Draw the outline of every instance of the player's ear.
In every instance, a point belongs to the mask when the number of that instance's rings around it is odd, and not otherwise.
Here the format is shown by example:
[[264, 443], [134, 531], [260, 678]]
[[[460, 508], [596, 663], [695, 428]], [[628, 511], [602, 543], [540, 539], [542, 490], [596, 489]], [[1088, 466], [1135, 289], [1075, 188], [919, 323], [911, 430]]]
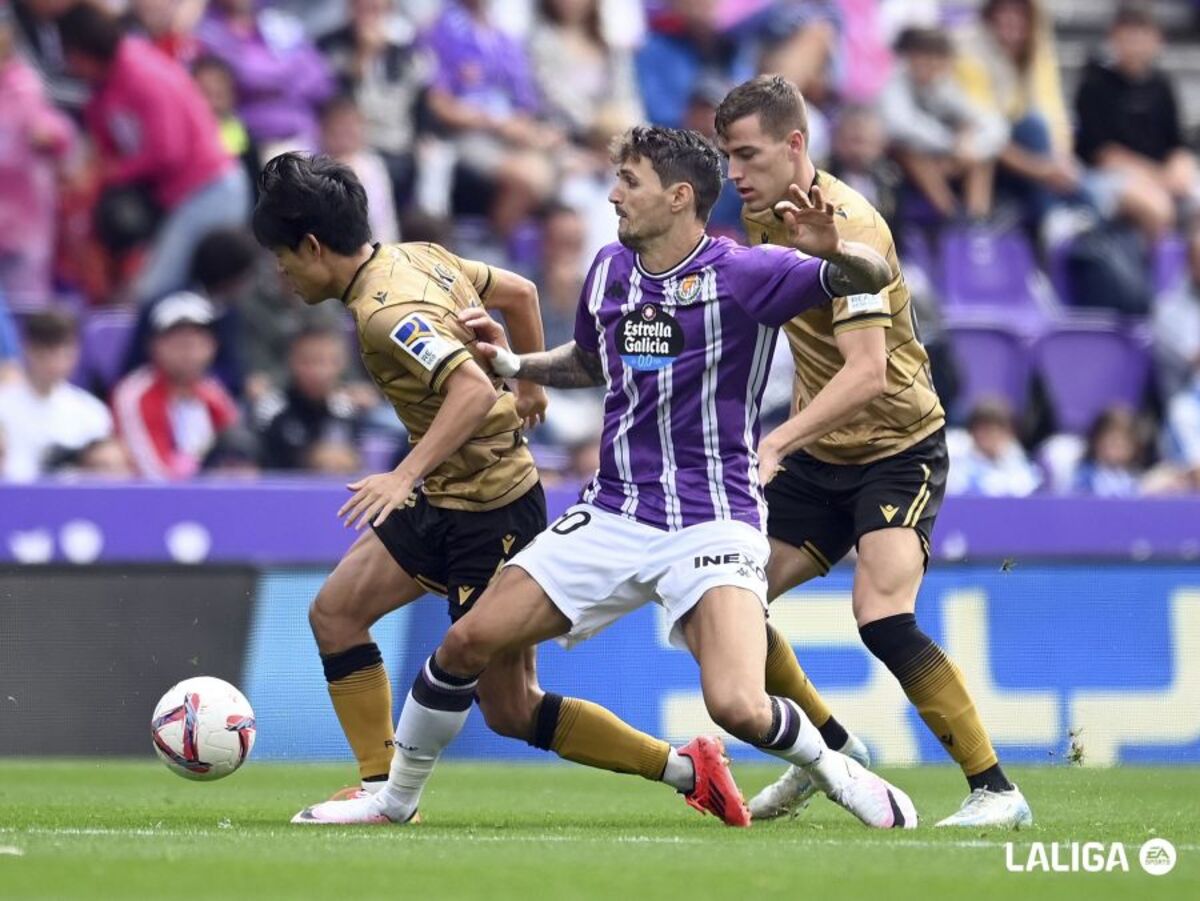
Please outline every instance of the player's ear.
[[687, 182], [679, 182], [671, 187], [671, 206], [673, 212], [680, 212], [688, 208], [694, 201], [694, 190], [691, 184]]
[[790, 152], [798, 156], [805, 154], [807, 149], [807, 143], [806, 139], [800, 130], [796, 129], [790, 132], [787, 141]]
[[307, 257], [314, 260], [320, 258], [322, 249], [318, 239], [312, 233], [306, 233], [301, 240], [298, 250], [299, 255]]

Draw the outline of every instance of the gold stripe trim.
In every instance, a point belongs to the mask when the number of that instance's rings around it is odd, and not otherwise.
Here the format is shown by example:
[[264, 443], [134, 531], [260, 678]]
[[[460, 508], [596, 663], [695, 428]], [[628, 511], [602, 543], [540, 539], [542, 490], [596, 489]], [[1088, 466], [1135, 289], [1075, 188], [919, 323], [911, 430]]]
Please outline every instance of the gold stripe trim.
[[808, 551], [813, 558], [815, 562], [827, 572], [832, 568], [831, 564], [827, 557], [810, 541], [805, 541], [801, 549]]
[[917, 509], [929, 493], [927, 478], [922, 484], [920, 489], [914, 500], [908, 509], [906, 516], [903, 522], [903, 527], [909, 527], [915, 522], [914, 515]]

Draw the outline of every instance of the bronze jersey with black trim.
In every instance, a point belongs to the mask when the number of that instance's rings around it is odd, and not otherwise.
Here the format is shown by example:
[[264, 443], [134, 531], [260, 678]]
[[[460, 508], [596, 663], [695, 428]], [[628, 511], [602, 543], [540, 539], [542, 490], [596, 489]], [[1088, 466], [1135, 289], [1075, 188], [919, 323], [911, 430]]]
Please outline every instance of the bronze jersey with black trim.
[[[434, 243], [378, 244], [371, 258], [360, 267], [342, 299], [355, 319], [364, 365], [395, 410], [408, 431], [410, 443], [418, 443], [443, 405], [443, 388], [450, 374], [473, 357], [466, 345], [473, 336], [455, 319], [458, 312], [481, 304], [491, 290], [495, 275], [488, 265], [460, 258]], [[522, 425], [513, 394], [497, 379], [493, 381], [501, 394], [474, 435], [424, 479], [423, 490], [431, 505], [450, 509], [480, 511], [496, 509], [521, 498], [538, 480], [535, 464], [522, 435]]]
[[[836, 335], [853, 329], [878, 326], [886, 328], [887, 384], [886, 392], [858, 413], [850, 422], [804, 448], [811, 456], [831, 464], [862, 464], [889, 457], [922, 441], [944, 425], [945, 415], [931, 378], [928, 355], [921, 342], [909, 292], [900, 266], [889, 226], [863, 195], [822, 170], [815, 181], [825, 199], [835, 205], [837, 229], [841, 238], [866, 244], [884, 256], [897, 276], [881, 293], [841, 297], [799, 315], [783, 327], [792, 351], [795, 372], [793, 414], [806, 406], [845, 363], [836, 343]], [[743, 223], [751, 245], [767, 243], [786, 244], [786, 227], [770, 209], [756, 213], [743, 210]]]

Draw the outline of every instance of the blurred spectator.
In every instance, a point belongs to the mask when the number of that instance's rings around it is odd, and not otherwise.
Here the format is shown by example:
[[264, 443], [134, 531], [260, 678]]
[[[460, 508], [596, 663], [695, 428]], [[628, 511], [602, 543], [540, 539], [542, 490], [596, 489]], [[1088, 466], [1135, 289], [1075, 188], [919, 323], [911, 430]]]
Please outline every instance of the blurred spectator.
[[61, 477], [85, 475], [109, 479], [124, 479], [133, 477], [135, 473], [128, 452], [122, 443], [114, 438], [101, 438], [75, 449], [56, 447], [51, 451], [46, 473]]
[[394, 187], [396, 206], [402, 206], [411, 195], [414, 172], [414, 153], [420, 101], [432, 68], [426, 54], [416, 46], [414, 30], [407, 20], [398, 15], [393, 0], [350, 0], [350, 22], [320, 39], [318, 46], [328, 59], [344, 90], [353, 94], [364, 117], [367, 143], [382, 155]]
[[50, 104], [38, 75], [17, 52], [14, 42], [14, 24], [8, 6], [0, 6], [0, 292], [12, 304], [44, 306], [52, 297], [52, 268], [57, 234], [57, 162], [66, 156], [73, 142], [74, 130], [67, 118]]
[[838, 0], [791, 0], [791, 2], [769, 4], [739, 30], [745, 35], [741, 40], [762, 43], [757, 71], [782, 75], [799, 86], [810, 107], [832, 101], [837, 79], [834, 71], [840, 39], [841, 14]]
[[600, 0], [540, 0], [538, 21], [530, 38], [530, 54], [538, 85], [550, 116], [574, 136], [584, 137], [599, 127], [617, 127], [618, 131], [643, 120], [643, 114], [631, 56], [626, 52], [609, 48], [602, 31]]
[[129, 449], [139, 475], [157, 481], [185, 479], [195, 475], [220, 434], [238, 422], [238, 410], [232, 398], [209, 371], [218, 346], [211, 329], [215, 314], [209, 302], [195, 295], [180, 294], [157, 306], [152, 321], [151, 362], [125, 377], [113, 390], [113, 408], [118, 430]]
[[555, 172], [548, 152], [562, 144], [562, 133], [539, 119], [540, 108], [525, 48], [494, 26], [488, 17], [486, 0], [451, 0], [424, 39], [435, 60], [435, 73], [428, 94], [429, 107], [438, 124], [452, 136], [459, 165], [474, 177], [496, 190], [489, 215], [496, 230], [504, 239], [551, 194]]
[[103, 402], [67, 381], [79, 361], [80, 348], [75, 321], [63, 314], [50, 311], [31, 315], [25, 323], [25, 379], [0, 388], [0, 430], [6, 434], [7, 449], [3, 474], [6, 481], [31, 482], [45, 472], [51, 448], [78, 449], [112, 434], [112, 420]]
[[343, 95], [330, 100], [323, 106], [320, 116], [320, 151], [348, 165], [358, 177], [366, 192], [368, 203], [368, 218], [374, 242], [391, 243], [399, 240], [399, 228], [394, 199], [393, 186], [387, 165], [381, 155], [369, 147], [366, 141], [364, 118], [353, 96]]
[[1099, 415], [1089, 430], [1085, 451], [1075, 476], [1075, 490], [1081, 493], [1102, 497], [1132, 497], [1140, 494], [1140, 480], [1144, 470], [1145, 444], [1138, 421], [1132, 411], [1120, 407], [1107, 410]]
[[244, 174], [221, 146], [215, 119], [187, 71], [136, 36], [123, 36], [115, 18], [86, 3], [77, 3], [60, 20], [60, 32], [70, 68], [94, 86], [84, 119], [101, 157], [103, 186], [109, 190], [147, 193], [163, 215], [152, 247], [133, 288], [134, 297], [144, 301], [181, 286], [196, 243], [210, 229], [243, 223], [248, 216], [249, 188]]
[[185, 67], [191, 65], [196, 58], [199, 46], [193, 32], [204, 10], [206, 0], [129, 0], [129, 8], [126, 18], [127, 29], [142, 36], [164, 53]]
[[[1008, 128], [1002, 117], [971, 102], [951, 75], [952, 49], [948, 35], [937, 29], [910, 29], [902, 33], [895, 46], [902, 62], [882, 93], [881, 110], [898, 159], [906, 173], [930, 204], [944, 217], [956, 217], [961, 211], [971, 218], [984, 218], [991, 212], [995, 159], [1008, 140]], [[962, 181], [962, 208], [952, 185]]]
[[958, 51], [958, 74], [964, 89], [973, 102], [1005, 118], [1010, 125], [1010, 140], [999, 155], [999, 188], [1023, 204], [1028, 221], [1038, 223], [1057, 197], [1077, 194], [1081, 184], [1081, 173], [1072, 153], [1071, 128], [1064, 100], [1052, 27], [1038, 0], [988, 0], [982, 8], [980, 25], [968, 32]]
[[1191, 475], [1194, 489], [1200, 489], [1200, 368], [1198, 368], [1188, 383], [1168, 400], [1165, 421], [1165, 442], [1168, 458]]
[[333, 79], [326, 62], [306, 36], [301, 22], [287, 13], [257, 4], [257, 0], [210, 0], [208, 12], [196, 31], [204, 51], [223, 60], [234, 73], [238, 94], [239, 113], [267, 160], [286, 150], [314, 149], [317, 137], [317, 108], [334, 93]]
[[[340, 388], [346, 370], [348, 345], [344, 331], [327, 328], [312, 328], [300, 332], [293, 341], [288, 357], [289, 381], [283, 396], [270, 398], [260, 406], [257, 416], [263, 423], [262, 462], [265, 469], [290, 470], [313, 468], [326, 472], [346, 473], [357, 470], [357, 454], [337, 456], [331, 452], [317, 454], [315, 460], [309, 457], [310, 449], [320, 445], [340, 445], [353, 450], [358, 429], [354, 404]], [[354, 464], [336, 465], [337, 460], [348, 461], [353, 458]]]
[[1109, 32], [1109, 56], [1087, 64], [1075, 101], [1078, 124], [1078, 154], [1100, 176], [1094, 179], [1096, 189], [1109, 199], [1105, 206], [1119, 209], [1153, 239], [1174, 226], [1176, 201], [1191, 201], [1195, 192], [1197, 171], [1195, 157], [1185, 145], [1175, 90], [1169, 77], [1156, 66], [1163, 39], [1150, 9], [1139, 5], [1126, 5], [1119, 9]]
[[202, 56], [193, 63], [192, 75], [218, 123], [221, 144], [229, 155], [239, 159], [251, 185], [255, 185], [263, 163], [258, 146], [238, 114], [236, 107], [236, 87], [232, 71], [226, 63], [214, 56]]
[[672, 0], [664, 11], [651, 19], [651, 31], [636, 57], [637, 78], [648, 121], [657, 124], [680, 128], [694, 87], [706, 75], [734, 85], [755, 75], [755, 62], [751, 47], [739, 44], [720, 30], [717, 0]]
[[1017, 437], [1012, 412], [1005, 402], [998, 400], [980, 401], [969, 415], [967, 425], [967, 440], [951, 442], [951, 463], [946, 492], [955, 495], [968, 494], [995, 497], [1024, 497], [1038, 490], [1041, 479], [1037, 470], [1030, 461]]
[[893, 63], [891, 48], [892, 38], [888, 33], [885, 12], [886, 0], [838, 0], [842, 20], [840, 56], [842, 63], [842, 71], [837, 91], [842, 100], [855, 104], [869, 104], [876, 100], [890, 76]]
[[20, 343], [18, 330], [2, 293], [0, 293], [0, 386], [19, 378], [21, 373], [20, 358]]
[[206, 454], [202, 463], [202, 470], [209, 475], [218, 475], [228, 478], [256, 478], [260, 473], [259, 459], [261, 455], [261, 449], [258, 437], [252, 430], [243, 425], [237, 424], [220, 433], [210, 451]]
[[843, 108], [837, 118], [832, 137], [832, 150], [828, 171], [863, 195], [896, 230], [898, 198], [902, 176], [897, 167], [886, 155], [886, 134], [882, 120], [872, 107], [851, 105]]
[[1153, 307], [1153, 333], [1159, 386], [1163, 396], [1170, 396], [1183, 389], [1195, 374], [1200, 373], [1200, 225], [1192, 228], [1188, 243], [1188, 279], [1164, 296], [1157, 299]]
[[585, 258], [586, 224], [583, 218], [576, 210], [564, 205], [554, 204], [543, 212], [540, 272], [536, 278], [544, 328], [546, 348], [553, 348], [573, 340], [575, 320], [587, 265], [589, 261]]
[[213, 306], [212, 332], [218, 342], [212, 372], [235, 398], [243, 395], [246, 377], [242, 347], [245, 337], [242, 312], [251, 305], [255, 277], [261, 253], [248, 230], [222, 229], [210, 232], [201, 239], [193, 255], [189, 269], [187, 289], [169, 294], [143, 306], [138, 312], [138, 319], [130, 341], [122, 372], [127, 374], [147, 363], [158, 307], [181, 297], [200, 297]]
[[19, 29], [19, 44], [41, 76], [52, 101], [60, 107], [73, 113], [81, 111], [88, 97], [88, 89], [85, 83], [68, 72], [56, 21], [77, 0], [13, 0], [12, 7]]
[[352, 475], [361, 470], [360, 458], [354, 446], [341, 442], [320, 441], [307, 449], [303, 456], [303, 468], [309, 472], [333, 475]]

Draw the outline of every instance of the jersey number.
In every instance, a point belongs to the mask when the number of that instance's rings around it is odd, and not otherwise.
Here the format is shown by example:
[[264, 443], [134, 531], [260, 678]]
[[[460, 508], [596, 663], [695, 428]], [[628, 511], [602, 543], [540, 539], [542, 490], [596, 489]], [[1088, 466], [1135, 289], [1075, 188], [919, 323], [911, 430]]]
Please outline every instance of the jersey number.
[[558, 519], [549, 529], [559, 535], [568, 535], [591, 522], [591, 514], [585, 511], [575, 511], [566, 514]]

